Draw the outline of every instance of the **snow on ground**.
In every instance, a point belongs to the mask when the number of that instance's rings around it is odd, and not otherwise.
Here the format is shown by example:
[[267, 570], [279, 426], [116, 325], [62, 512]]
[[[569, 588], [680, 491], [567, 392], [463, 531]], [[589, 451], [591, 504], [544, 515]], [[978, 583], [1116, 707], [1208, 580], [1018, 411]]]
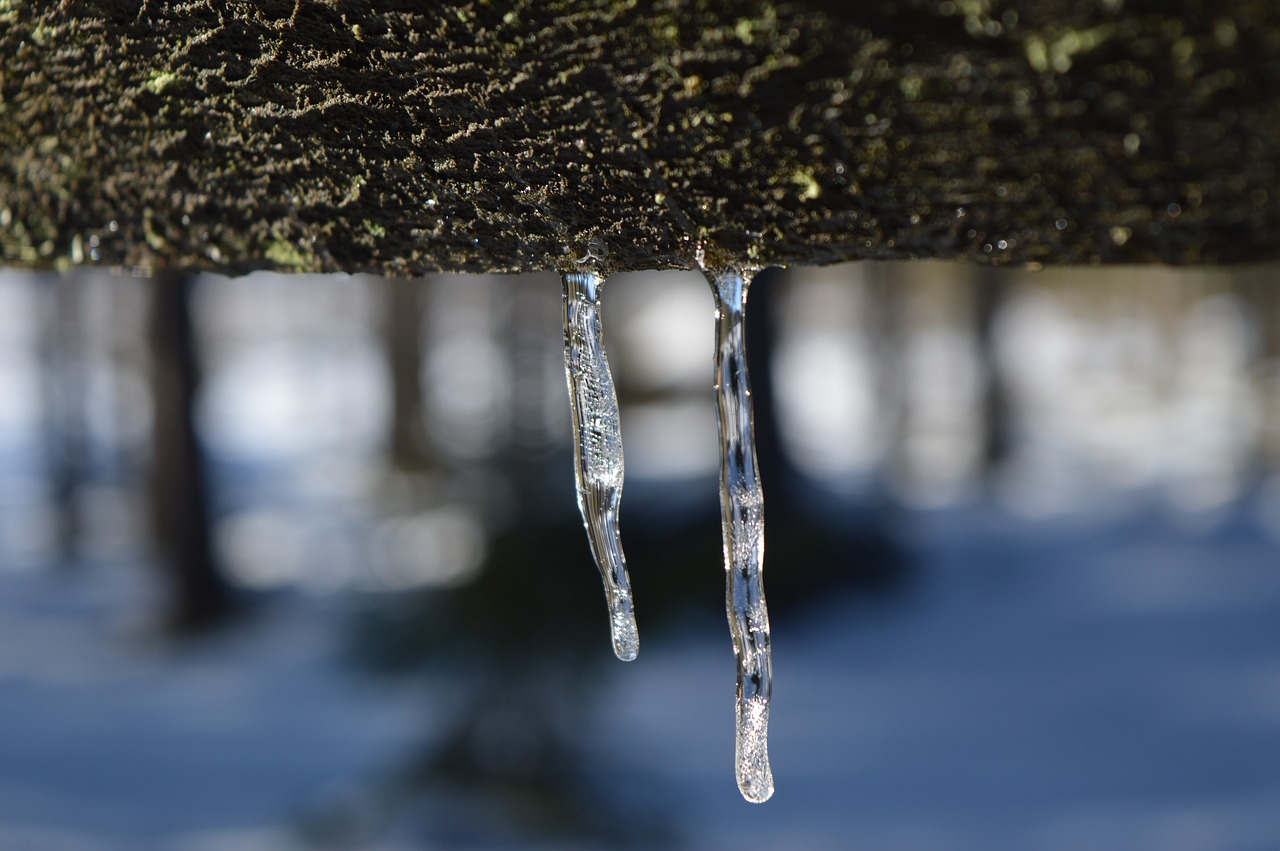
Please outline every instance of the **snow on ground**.
[[80, 572], [0, 572], [0, 739], [0, 849], [270, 849], [294, 847], [298, 820], [306, 809], [376, 775], [421, 734], [432, 704], [417, 689], [383, 687], [345, 672], [335, 665], [337, 612], [307, 600], [269, 609], [234, 633], [182, 648], [159, 645], [129, 617], [138, 612], [139, 582], [126, 565], [84, 565]]
[[1066, 522], [1018, 523], [985, 513], [958, 511], [917, 516], [924, 575], [914, 598], [879, 608], [837, 602], [811, 617], [801, 630], [775, 630], [775, 698], [771, 742], [777, 791], [771, 802], [756, 808], [742, 803], [732, 782], [732, 666], [727, 637], [693, 649], [675, 641], [637, 662], [635, 674], [617, 680], [618, 733], [633, 728], [644, 746], [628, 750], [641, 768], [677, 788], [688, 812], [690, 847], [713, 848], [951, 851], [960, 849], [1213, 851], [1280, 849], [1280, 579], [1274, 545], [1244, 529], [1197, 535], [1151, 518], [1078, 527]]
[[[1274, 546], [1242, 522], [1197, 532], [1148, 513], [1102, 522], [1018, 521], [987, 511], [953, 510], [916, 515], [914, 531], [923, 575], [907, 597], [885, 603], [833, 601], [801, 622], [775, 628], [776, 688], [771, 747], [778, 793], [763, 807], [742, 802], [732, 778], [732, 660], [727, 634], [707, 629], [653, 639], [635, 664], [611, 666], [592, 746], [620, 787], [664, 802], [689, 848], [910, 850], [1261, 851], [1280, 847], [1280, 579]], [[180, 650], [154, 644], [135, 624], [145, 575], [121, 564], [100, 564], [74, 571], [0, 570], [0, 849], [286, 850], [304, 846], [298, 828], [308, 813], [377, 785], [428, 733], [438, 699], [424, 683], [389, 686], [354, 674], [337, 663], [340, 603], [284, 596], [238, 632]], [[359, 840], [360, 848], [457, 847], [427, 830], [426, 839]], [[393, 825], [381, 836], [411, 835]]]

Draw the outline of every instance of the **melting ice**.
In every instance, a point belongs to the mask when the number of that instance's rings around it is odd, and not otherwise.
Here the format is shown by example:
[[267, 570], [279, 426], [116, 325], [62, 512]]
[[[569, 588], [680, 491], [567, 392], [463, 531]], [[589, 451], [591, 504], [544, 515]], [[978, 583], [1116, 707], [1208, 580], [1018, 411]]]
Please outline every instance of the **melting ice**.
[[[638, 652], [638, 637], [630, 585], [619, 537], [618, 512], [624, 473], [619, 411], [614, 385], [602, 343], [600, 316], [600, 295], [604, 279], [601, 273], [583, 270], [563, 273], [566, 373], [572, 409], [577, 497], [593, 556], [601, 574], [607, 598], [614, 652], [621, 661], [635, 660]], [[602, 259], [601, 249], [589, 246], [587, 259]]]
[[[763, 551], [763, 497], [755, 452], [749, 382], [745, 356], [744, 325], [747, 291], [754, 272], [735, 267], [703, 269], [716, 300], [717, 334], [715, 386], [721, 442], [721, 499], [727, 611], [737, 665], [735, 749], [736, 778], [740, 791], [749, 802], [765, 802], [775, 791], [767, 747], [772, 673], [770, 630], [762, 583]], [[618, 404], [601, 337], [600, 296], [604, 278], [600, 272], [587, 269], [563, 273], [566, 371], [572, 407], [578, 501], [595, 561], [602, 575], [608, 603], [614, 651], [621, 660], [633, 660], [639, 650], [629, 579], [618, 532], [618, 510], [623, 478], [623, 461]], [[579, 264], [604, 260], [606, 248], [591, 244]]]
[[767, 747], [772, 672], [770, 630], [762, 582], [764, 542], [763, 497], [756, 456], [744, 338], [744, 322], [748, 286], [754, 273], [737, 268], [716, 268], [703, 270], [715, 294], [717, 325], [715, 382], [721, 443], [721, 496], [723, 548], [727, 581], [726, 597], [728, 618], [737, 663], [736, 728], [735, 762], [738, 787], [748, 802], [764, 802], [772, 796], [774, 788]]

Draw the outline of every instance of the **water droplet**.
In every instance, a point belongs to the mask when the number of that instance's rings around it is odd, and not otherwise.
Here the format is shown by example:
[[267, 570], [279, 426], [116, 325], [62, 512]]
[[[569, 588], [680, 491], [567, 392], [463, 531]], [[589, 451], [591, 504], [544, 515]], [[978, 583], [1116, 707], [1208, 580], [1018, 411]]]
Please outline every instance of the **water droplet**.
[[772, 684], [771, 637], [762, 581], [764, 545], [763, 496], [756, 457], [749, 380], [745, 353], [744, 330], [747, 291], [754, 272], [736, 268], [703, 269], [715, 295], [717, 322], [716, 374], [717, 410], [721, 440], [721, 493], [723, 548], [727, 578], [727, 611], [737, 664], [735, 772], [739, 789], [746, 800], [757, 803], [767, 801], [775, 790], [768, 756], [767, 733]]
[[584, 256], [576, 259], [575, 262], [581, 264], [592, 261], [603, 262], [608, 259], [608, 246], [603, 240], [597, 237], [593, 237], [588, 240], [586, 247], [586, 252]]
[[1069, 223], [1064, 219], [1060, 218], [1055, 221], [1055, 227], [1057, 230], [1062, 231], [1066, 229]]
[[632, 595], [619, 535], [618, 514], [624, 475], [622, 442], [617, 398], [603, 346], [599, 310], [603, 276], [593, 271], [563, 273], [564, 299], [563, 304], [566, 374], [572, 410], [578, 504], [583, 517], [590, 547], [604, 584], [609, 612], [613, 649], [618, 658], [627, 661], [635, 659], [638, 652], [638, 633], [634, 616]]

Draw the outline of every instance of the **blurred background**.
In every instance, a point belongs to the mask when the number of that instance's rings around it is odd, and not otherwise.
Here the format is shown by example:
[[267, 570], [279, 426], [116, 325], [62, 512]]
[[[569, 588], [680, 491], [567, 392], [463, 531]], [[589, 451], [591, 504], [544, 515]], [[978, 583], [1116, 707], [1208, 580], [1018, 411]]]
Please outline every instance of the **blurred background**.
[[1278, 849], [1280, 829], [1280, 269], [1102, 268], [1029, 271], [918, 262], [764, 272], [751, 290], [748, 331], [767, 520], [766, 585], [774, 628], [773, 801], [746, 805], [732, 780], [734, 663], [722, 604], [710, 289], [696, 273], [618, 274], [605, 287], [604, 329], [621, 401], [627, 470], [621, 527], [636, 597], [643, 652], [634, 664], [612, 659], [603, 594], [575, 506], [557, 277], [442, 276], [418, 281], [256, 274], [236, 279], [86, 272], [58, 278], [0, 270], [0, 848], [225, 850], [502, 848], [1005, 849]]

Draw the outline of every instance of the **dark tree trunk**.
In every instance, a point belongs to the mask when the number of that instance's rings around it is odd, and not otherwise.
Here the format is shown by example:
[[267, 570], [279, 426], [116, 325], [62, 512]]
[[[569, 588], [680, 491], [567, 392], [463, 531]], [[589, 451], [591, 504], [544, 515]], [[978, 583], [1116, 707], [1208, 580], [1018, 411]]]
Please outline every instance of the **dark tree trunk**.
[[981, 387], [982, 435], [980, 458], [985, 477], [989, 481], [1007, 457], [1010, 449], [1010, 407], [1007, 389], [996, 349], [996, 321], [1009, 292], [1009, 276], [996, 270], [985, 269], [978, 271], [973, 282], [975, 335], [983, 379]]
[[194, 280], [189, 275], [169, 274], [152, 278], [149, 332], [152, 354], [153, 454], [151, 477], [151, 508], [158, 554], [171, 588], [167, 625], [177, 632], [199, 631], [220, 624], [233, 612], [233, 595], [220, 570], [212, 544], [208, 476], [195, 416], [201, 373], [190, 304]]
[[40, 318], [40, 350], [45, 420], [44, 434], [48, 461], [48, 478], [56, 519], [57, 542], [61, 565], [73, 565], [81, 554], [82, 518], [79, 506], [79, 493], [86, 469], [88, 452], [85, 415], [86, 366], [83, 342], [81, 280], [64, 276], [43, 280], [43, 314]]
[[384, 330], [383, 339], [391, 390], [390, 433], [388, 439], [389, 463], [398, 470], [417, 471], [430, 467], [434, 459], [426, 438], [422, 367], [424, 341], [423, 318], [427, 282], [419, 279], [387, 279], [382, 282], [384, 310]]
[[783, 443], [778, 416], [778, 405], [773, 368], [779, 333], [777, 315], [780, 287], [785, 284], [786, 272], [775, 267], [760, 272], [750, 286], [748, 297], [748, 312], [744, 330], [751, 387], [751, 396], [758, 463], [763, 486], [771, 501], [771, 506], [789, 511], [799, 510], [790, 502], [799, 495], [799, 473], [789, 456]]
[[[863, 269], [868, 304], [866, 332], [871, 335], [876, 371], [877, 402], [880, 409], [879, 426], [885, 435], [881, 476], [891, 480], [905, 474], [909, 464], [905, 440], [909, 415], [906, 385], [905, 346], [908, 333], [906, 295], [906, 283], [900, 280], [892, 267], [876, 263]], [[884, 481], [885, 486], [891, 486], [891, 481]]]

